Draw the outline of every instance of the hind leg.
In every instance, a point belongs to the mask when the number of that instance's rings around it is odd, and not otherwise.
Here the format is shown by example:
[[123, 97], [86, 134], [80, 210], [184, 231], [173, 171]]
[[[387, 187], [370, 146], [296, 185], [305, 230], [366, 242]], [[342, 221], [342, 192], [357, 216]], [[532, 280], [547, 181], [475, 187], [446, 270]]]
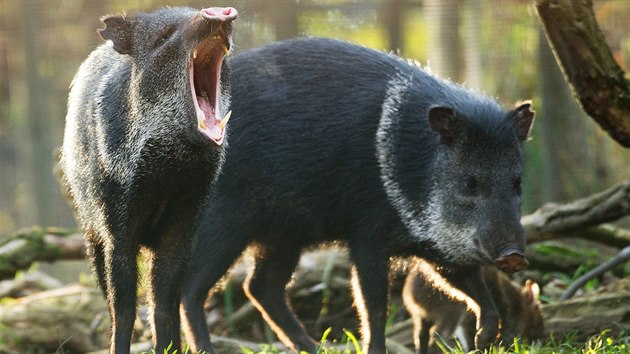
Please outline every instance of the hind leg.
[[97, 241], [93, 231], [86, 231], [84, 233], [86, 237], [87, 258], [89, 259], [92, 271], [95, 275], [99, 286], [106, 300], [108, 299], [107, 292], [108, 294], [105, 260], [105, 249], [103, 244]]
[[254, 270], [248, 277], [244, 285], [245, 293], [266, 320], [283, 343], [296, 352], [304, 351], [315, 353], [318, 347], [317, 343], [308, 335], [303, 326], [298, 320], [288, 304], [285, 289], [286, 285], [290, 279], [299, 260], [301, 251], [300, 247], [294, 247], [286, 245], [280, 249], [271, 247], [259, 246]]
[[[209, 291], [225, 273], [242, 252], [248, 243], [244, 240], [240, 240], [236, 237], [212, 232], [200, 232], [197, 236], [197, 243], [194, 248], [190, 267], [187, 272], [182, 294], [182, 304], [180, 311], [187, 342], [191, 347], [191, 352], [204, 351], [210, 353], [215, 353], [211, 345], [209, 332], [204, 311], [204, 303]], [[204, 227], [199, 229], [203, 231]]]

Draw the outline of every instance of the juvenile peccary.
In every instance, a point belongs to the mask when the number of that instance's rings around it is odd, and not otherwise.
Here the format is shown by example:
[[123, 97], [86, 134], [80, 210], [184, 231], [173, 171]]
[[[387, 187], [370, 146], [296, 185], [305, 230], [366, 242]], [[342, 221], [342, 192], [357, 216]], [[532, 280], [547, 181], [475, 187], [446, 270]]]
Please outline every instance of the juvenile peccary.
[[255, 245], [255, 268], [245, 283], [246, 293], [282, 341], [293, 350], [315, 352], [318, 346], [307, 334], [286, 302], [284, 290], [304, 247], [335, 239], [347, 243], [354, 264], [353, 277], [355, 302], [360, 316], [365, 353], [384, 353], [390, 256], [416, 255], [458, 270], [448, 275], [451, 282], [480, 304], [482, 329], [476, 340], [483, 346], [493, 342], [498, 332], [499, 314], [484, 283], [480, 266], [494, 262], [512, 272], [527, 266], [524, 257], [524, 232], [520, 223], [522, 143], [527, 137], [533, 116], [528, 102], [506, 112], [492, 99], [436, 77], [398, 57], [337, 40], [306, 38], [277, 43], [244, 53], [230, 60], [232, 97], [235, 117], [227, 157], [199, 229], [191, 270], [184, 289], [183, 300], [187, 338], [193, 350], [212, 350], [202, 306], [208, 291], [249, 244]]
[[136, 260], [141, 245], [147, 248], [150, 259], [148, 280], [154, 345], [159, 353], [173, 341], [173, 349], [179, 349], [179, 308], [182, 280], [198, 218], [223, 160], [224, 114], [229, 107], [229, 78], [224, 58], [231, 46], [231, 24], [238, 14], [234, 8], [207, 8], [200, 11], [188, 8], [166, 8], [150, 13], [142, 13], [132, 17], [114, 15], [102, 18], [105, 28], [98, 31], [107, 42], [96, 49], [81, 66], [73, 81], [69, 99], [65, 134], [60, 163], [66, 186], [74, 203], [77, 219], [84, 232], [93, 269], [108, 302], [113, 330], [110, 353], [129, 353], [135, 312], [138, 272]]
[[[449, 285], [440, 274], [444, 269], [437, 270], [431, 265], [426, 262], [421, 262], [421, 266], [407, 276], [403, 291], [403, 299], [406, 307], [413, 319], [414, 325], [414, 344], [418, 353], [440, 352], [435, 345], [433, 336], [437, 334], [445, 340], [451, 339], [455, 334], [457, 326], [461, 326], [464, 334], [464, 341], [469, 347], [473, 344], [476, 331], [476, 318], [474, 314], [467, 311], [468, 303], [472, 312], [477, 309], [476, 304], [460, 292]], [[485, 266], [483, 270], [483, 276], [501, 316], [500, 340], [507, 346], [511, 345], [516, 337], [526, 342], [542, 339], [544, 335], [544, 326], [542, 314], [537, 300], [539, 291], [538, 285], [528, 280], [523, 287], [513, 283], [507, 275], [490, 266]]]

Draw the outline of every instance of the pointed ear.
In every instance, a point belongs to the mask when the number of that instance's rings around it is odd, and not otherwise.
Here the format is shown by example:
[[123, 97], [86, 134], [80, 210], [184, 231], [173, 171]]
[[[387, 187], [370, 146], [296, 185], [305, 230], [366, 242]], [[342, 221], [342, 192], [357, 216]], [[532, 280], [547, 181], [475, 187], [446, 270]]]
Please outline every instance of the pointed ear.
[[520, 141], [525, 141], [528, 137], [530, 132], [533, 125], [534, 117], [535, 112], [531, 110], [531, 101], [524, 101], [524, 102], [517, 104], [517, 106], [512, 112], [511, 117], [515, 124], [517, 131], [518, 137]]
[[463, 122], [457, 118], [455, 112], [451, 107], [443, 106], [432, 106], [428, 112], [428, 118], [431, 129], [440, 134], [440, 143], [450, 146], [454, 143], [454, 141], [461, 132], [463, 128]]
[[135, 25], [133, 21], [128, 19], [123, 15], [108, 15], [100, 19], [106, 27], [97, 31], [104, 40], [110, 40], [113, 42], [113, 46], [116, 51], [122, 54], [130, 54], [132, 51], [133, 38], [132, 34]]
[[537, 305], [539, 298], [540, 292], [540, 288], [538, 284], [529, 279], [527, 279], [524, 286], [522, 290], [527, 306], [533, 306]]

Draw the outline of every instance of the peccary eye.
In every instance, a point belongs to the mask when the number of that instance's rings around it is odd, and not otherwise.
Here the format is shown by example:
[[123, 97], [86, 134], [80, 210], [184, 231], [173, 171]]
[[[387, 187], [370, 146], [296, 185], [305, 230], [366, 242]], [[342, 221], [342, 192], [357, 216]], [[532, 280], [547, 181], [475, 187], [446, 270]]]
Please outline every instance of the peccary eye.
[[468, 178], [467, 176], [464, 182], [464, 186], [466, 190], [469, 193], [475, 193], [478, 187], [478, 182], [476, 178], [475, 177], [469, 176]]
[[157, 37], [158, 38], [154, 41], [153, 48], [157, 48], [164, 44], [170, 37], [173, 33], [174, 31], [174, 27], [170, 27], [166, 29]]

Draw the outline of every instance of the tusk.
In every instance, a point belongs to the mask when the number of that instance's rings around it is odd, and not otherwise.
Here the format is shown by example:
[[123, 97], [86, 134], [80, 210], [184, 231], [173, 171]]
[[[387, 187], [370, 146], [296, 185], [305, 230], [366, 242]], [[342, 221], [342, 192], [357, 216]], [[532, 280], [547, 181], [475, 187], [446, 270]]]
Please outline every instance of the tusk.
[[231, 116], [232, 112], [231, 109], [224, 117], [221, 121], [220, 120], [219, 126], [221, 129], [225, 129], [225, 127], [227, 124]]
[[198, 111], [197, 114], [197, 118], [199, 123], [199, 127], [202, 129], [206, 129], [205, 119], [205, 115], [200, 111]]
[[193, 54], [193, 58], [196, 59], [197, 57], [197, 49], [195, 49]]

